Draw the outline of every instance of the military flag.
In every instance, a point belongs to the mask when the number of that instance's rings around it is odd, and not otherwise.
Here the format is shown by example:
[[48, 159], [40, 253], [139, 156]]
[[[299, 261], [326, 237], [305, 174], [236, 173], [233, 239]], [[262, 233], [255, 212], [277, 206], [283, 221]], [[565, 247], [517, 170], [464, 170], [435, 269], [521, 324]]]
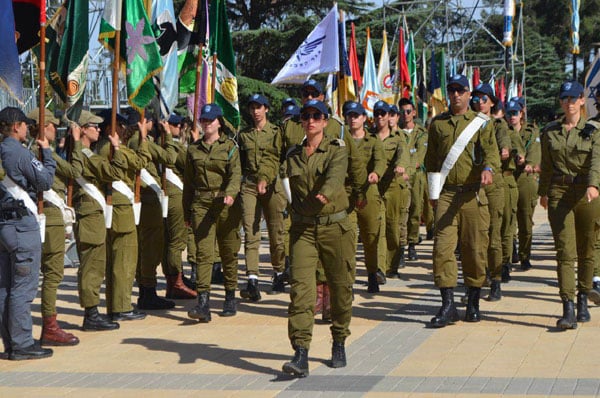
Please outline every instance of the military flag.
[[239, 127], [240, 121], [236, 72], [236, 66], [233, 47], [230, 33], [225, 0], [212, 0], [209, 11], [209, 15], [210, 37], [209, 42], [211, 55], [216, 56], [216, 76], [212, 78], [215, 82], [214, 93], [214, 102], [222, 108], [224, 116], [235, 128]]
[[430, 80], [428, 86], [429, 97], [428, 100], [428, 106], [431, 112], [431, 115], [434, 116], [445, 111], [446, 109], [446, 105], [441, 86], [440, 77], [437, 65], [435, 52], [432, 48], [431, 54], [430, 65]]
[[419, 76], [418, 97], [418, 104], [416, 100], [415, 105], [418, 109], [418, 114], [422, 121], [427, 121], [428, 110], [427, 99], [428, 98], [427, 91], [427, 71], [426, 52], [424, 48], [421, 54], [420, 64], [421, 70]]
[[17, 45], [19, 54], [23, 53], [39, 43], [39, 39], [40, 23], [46, 23], [46, 0], [13, 0], [14, 23], [17, 34]]
[[572, 46], [571, 53], [575, 55], [580, 53], [579, 40], [579, 36], [580, 18], [579, 16], [580, 0], [571, 0], [570, 4], [571, 20], [571, 36]]
[[151, 78], [161, 72], [162, 64], [159, 48], [142, 0], [106, 0], [105, 8], [100, 27], [99, 40], [104, 46], [114, 51], [115, 38], [117, 29], [121, 31], [120, 53], [121, 69], [126, 77], [127, 92], [129, 104], [140, 112], [148, 105], [156, 95], [156, 90]]
[[379, 84], [380, 90], [380, 99], [390, 103], [394, 103], [393, 88], [393, 80], [390, 69], [390, 64], [388, 47], [387, 42], [387, 33], [383, 30], [383, 41], [380, 56], [377, 78]]
[[586, 105], [586, 112], [588, 117], [593, 117], [598, 113], [595, 105], [597, 101], [597, 98], [600, 98], [600, 53], [597, 53], [586, 75], [584, 83], [584, 93]]
[[354, 23], [351, 23], [351, 35], [349, 45], [349, 62], [351, 73], [355, 86], [355, 91], [358, 95], [362, 86], [362, 79], [357, 54], [355, 32], [355, 28]]
[[172, 0], [153, 0], [151, 13], [152, 17], [152, 23], [157, 43], [159, 47], [163, 68], [160, 73], [153, 77], [159, 100], [161, 114], [162, 118], [168, 118], [176, 106], [178, 101], [178, 72], [177, 39], [176, 20]]
[[338, 92], [337, 94], [340, 105], [349, 100], [355, 101], [356, 97], [356, 93], [353, 81], [352, 73], [349, 62], [346, 39], [345, 18], [345, 13], [340, 12], [340, 20], [338, 24], [338, 28], [340, 59], [340, 66], [337, 78], [338, 78]]
[[3, 59], [0, 63], [0, 88], [8, 92], [10, 96], [21, 102], [22, 96], [23, 85], [18, 54], [18, 49], [16, 41], [15, 21], [13, 11], [13, 6], [11, 0], [0, 0], [0, 59]]
[[370, 39], [370, 29], [367, 27], [367, 38], [365, 60], [363, 72], [363, 84], [360, 97], [361, 98], [361, 102], [369, 117], [373, 117], [373, 106], [379, 99], [380, 90], [379, 83], [377, 76], [373, 51]]
[[[85, 1], [69, 0], [59, 8], [50, 21], [46, 29], [46, 74], [49, 82], [53, 89], [64, 103], [69, 113], [69, 120], [77, 120], [80, 112], [85, 89], [88, 65], [89, 35], [88, 28], [89, 2]], [[76, 108], [71, 110], [77, 104]]]
[[475, 87], [480, 84], [481, 81], [480, 76], [480, 71], [479, 67], [473, 67], [472, 83], [473, 87]]
[[271, 84], [302, 84], [311, 75], [321, 73], [337, 72], [339, 69], [339, 65], [338, 14], [337, 4], [334, 6], [323, 20], [319, 23], [302, 43], [280, 71]]
[[504, 0], [504, 22], [503, 37], [502, 44], [506, 47], [511, 47], [513, 42], [513, 22], [515, 15], [515, 0]]
[[440, 49], [442, 50], [436, 55], [437, 69], [438, 77], [444, 105], [444, 108], [447, 108], [446, 103], [446, 99], [448, 98], [447, 93], [446, 84], [447, 80], [446, 75], [446, 59], [444, 47]]
[[[204, 51], [204, 45], [209, 41], [208, 0], [186, 0], [177, 21], [178, 68], [179, 76], [179, 89], [180, 93], [194, 93], [196, 88], [196, 65], [198, 60], [199, 44]], [[207, 80], [208, 76], [201, 75]]]
[[414, 45], [414, 37], [412, 31], [409, 35], [409, 38], [407, 54], [407, 60], [408, 72], [410, 76], [410, 97], [416, 106], [416, 91], [418, 86], [417, 67], [417, 62]]

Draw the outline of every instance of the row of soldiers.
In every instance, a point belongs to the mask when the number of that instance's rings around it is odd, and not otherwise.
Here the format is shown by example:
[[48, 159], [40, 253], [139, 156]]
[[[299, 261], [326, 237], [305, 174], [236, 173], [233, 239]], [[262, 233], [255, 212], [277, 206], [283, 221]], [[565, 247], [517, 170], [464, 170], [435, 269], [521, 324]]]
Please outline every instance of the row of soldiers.
[[[192, 299], [197, 297], [195, 276], [191, 281], [182, 276], [181, 256], [190, 241], [188, 261], [195, 263], [195, 253], [208, 252], [206, 245], [214, 247], [216, 241], [203, 242], [204, 247], [194, 247], [195, 239], [188, 239], [183, 198], [186, 162], [194, 162], [188, 156], [181, 118], [175, 115], [158, 125], [148, 113], [143, 119], [134, 111], [118, 116], [115, 132], [111, 130], [108, 111], [97, 116], [84, 110], [77, 124], [70, 125], [72, 141], [68, 146], [66, 160], [55, 152], [51, 155], [58, 165], [52, 189], [57, 195], [44, 195], [46, 227], [42, 266], [42, 345], [76, 345], [78, 337], [61, 329], [57, 322], [56, 292], [63, 275], [64, 227], [73, 222], [81, 265], [78, 271], [79, 304], [85, 309], [83, 330], [110, 330], [119, 328], [118, 321], [144, 319], [146, 310], [174, 308], [175, 303], [168, 299]], [[379, 100], [374, 106], [373, 128], [368, 130], [366, 110], [357, 102], [347, 102], [343, 108], [344, 121], [331, 117], [326, 127], [326, 135], [342, 139], [349, 148], [349, 162], [346, 185], [351, 204], [348, 211], [359, 229], [365, 253], [369, 292], [376, 293], [387, 278], [397, 277], [405, 262], [405, 248], [408, 244], [408, 260], [416, 260], [421, 218], [425, 218], [428, 231], [433, 229], [433, 213], [428, 200], [424, 158], [427, 147], [427, 131], [417, 123], [414, 103], [402, 99], [397, 106]], [[268, 121], [270, 102], [262, 94], [250, 96], [248, 107], [253, 120], [251, 127], [233, 136], [239, 149], [241, 166], [241, 185], [237, 201], [241, 209], [239, 219], [230, 221], [244, 227], [247, 285], [241, 292], [242, 297], [256, 302], [261, 298], [258, 277], [261, 215], [265, 218], [269, 235], [273, 275], [270, 293], [283, 292], [286, 278], [287, 231], [285, 190], [280, 173], [280, 166], [288, 150], [303, 140], [304, 132], [299, 122], [299, 109], [292, 100], [284, 102], [283, 113], [287, 119], [280, 128]], [[525, 185], [534, 183], [539, 153], [539, 141], [534, 127], [523, 124], [523, 104], [516, 100], [508, 103], [509, 128], [500, 116], [495, 123], [498, 143], [512, 132], [510, 143], [500, 145], [503, 162], [503, 175], [512, 174]], [[489, 272], [493, 287], [490, 299], [500, 299], [499, 278], [509, 281], [509, 259], [517, 200], [513, 189], [510, 195], [500, 194], [494, 208], [509, 216], [505, 221], [501, 215], [489, 230], [494, 242], [502, 242], [502, 247], [491, 245]], [[535, 202], [535, 191], [532, 197], [518, 194], [528, 206], [524, 209], [523, 238], [520, 242], [522, 267], [528, 268], [531, 237], [531, 216]], [[484, 113], [492, 112], [491, 105], [499, 105], [489, 86], [484, 84], [473, 90], [472, 108]], [[329, 318], [329, 291], [324, 273], [317, 269], [317, 312], [322, 312], [325, 320]], [[311, 78], [302, 85], [302, 102], [324, 99], [324, 93], [319, 83]], [[54, 142], [59, 120], [48, 110], [45, 114], [45, 137]], [[167, 281], [166, 299], [157, 296], [157, 268], [160, 264]], [[107, 315], [99, 313], [100, 287], [105, 278]], [[75, 217], [70, 214], [65, 195], [68, 186], [72, 186]], [[137, 308], [132, 307], [131, 296], [134, 279], [140, 288]], [[234, 245], [221, 247], [221, 256], [229, 257], [240, 250]], [[136, 201], [134, 184], [137, 173], [142, 177], [140, 201]], [[28, 115], [37, 123], [39, 111], [35, 110]], [[200, 137], [194, 128], [191, 143]], [[508, 183], [511, 188], [522, 186], [520, 182]], [[235, 314], [235, 307], [229, 307], [228, 314]], [[34, 136], [38, 128], [34, 126], [29, 132]]]

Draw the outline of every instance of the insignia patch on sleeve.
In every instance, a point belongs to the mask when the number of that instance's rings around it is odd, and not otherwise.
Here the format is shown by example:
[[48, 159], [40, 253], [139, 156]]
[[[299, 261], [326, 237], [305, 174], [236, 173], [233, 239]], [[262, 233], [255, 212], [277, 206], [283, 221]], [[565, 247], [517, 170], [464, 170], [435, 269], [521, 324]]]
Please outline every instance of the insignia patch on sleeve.
[[540, 142], [540, 138], [538, 136], [535, 141], [539, 143]]
[[34, 158], [31, 161], [32, 166], [38, 171], [42, 171], [44, 167], [43, 166], [43, 165], [38, 159]]

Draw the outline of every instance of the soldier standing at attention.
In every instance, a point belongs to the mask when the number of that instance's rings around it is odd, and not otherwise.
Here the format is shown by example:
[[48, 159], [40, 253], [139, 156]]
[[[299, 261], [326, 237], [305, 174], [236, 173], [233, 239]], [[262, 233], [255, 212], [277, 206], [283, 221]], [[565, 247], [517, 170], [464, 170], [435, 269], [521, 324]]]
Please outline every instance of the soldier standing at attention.
[[364, 127], [367, 117], [366, 112], [362, 105], [356, 102], [350, 102], [344, 105], [344, 115], [352, 137], [364, 164], [366, 165], [368, 174], [368, 187], [366, 191], [366, 206], [357, 209], [355, 196], [351, 197], [349, 211], [350, 222], [354, 227], [358, 223], [360, 235], [364, 250], [365, 264], [368, 274], [368, 293], [379, 293], [379, 284], [377, 280], [378, 264], [378, 244], [381, 232], [382, 216], [381, 210], [382, 202], [377, 186], [380, 177], [384, 174], [386, 166], [383, 151], [383, 145], [377, 137], [368, 133]]
[[[67, 210], [65, 200], [68, 180], [79, 177], [77, 170], [68, 162], [62, 158], [50, 147], [52, 153], [52, 157], [56, 163], [56, 170], [51, 189], [44, 192], [44, 213], [46, 218], [45, 237], [42, 247], [42, 260], [41, 267], [43, 278], [41, 289], [42, 332], [40, 340], [42, 345], [63, 346], [77, 345], [80, 341], [76, 336], [63, 330], [58, 324], [56, 302], [58, 288], [64, 277], [65, 233], [65, 224], [62, 211], [72, 211], [72, 209]], [[51, 146], [56, 138], [56, 126], [61, 123], [50, 110], [45, 109], [44, 116], [45, 123], [44, 130], [44, 136]], [[39, 108], [35, 108], [27, 115], [39, 125]], [[33, 137], [37, 137], [39, 126], [32, 126], [30, 133]], [[34, 154], [38, 153], [39, 149], [37, 145], [32, 145], [31, 149]]]
[[42, 148], [42, 161], [38, 160], [22, 144], [26, 139], [28, 129], [27, 125], [32, 123], [19, 108], [7, 107], [0, 111], [0, 132], [3, 137], [0, 147], [0, 156], [3, 169], [0, 190], [0, 279], [0, 331], [5, 350], [10, 360], [22, 360], [46, 358], [53, 355], [52, 349], [41, 348], [33, 339], [32, 330], [31, 304], [37, 293], [42, 250], [39, 226], [35, 216], [37, 209], [34, 200], [37, 193], [51, 188], [56, 166], [47, 139], [37, 140], [37, 144]]
[[235, 291], [237, 287], [238, 254], [241, 243], [239, 232], [241, 217], [241, 209], [236, 198], [240, 190], [241, 176], [241, 169], [238, 149], [235, 142], [221, 131], [224, 125], [222, 109], [216, 104], [207, 104], [201, 108], [200, 123], [204, 134], [202, 138], [189, 145], [184, 175], [183, 206], [185, 223], [192, 226], [195, 236], [196, 247], [198, 304], [188, 311], [188, 316], [201, 322], [211, 322], [210, 303], [210, 285], [215, 255], [215, 242], [217, 243], [223, 266], [225, 294], [222, 316], [236, 316]]
[[427, 148], [428, 134], [426, 129], [416, 123], [415, 124], [416, 110], [413, 103], [407, 99], [400, 99], [399, 104], [400, 123], [399, 125], [403, 132], [407, 136], [410, 156], [410, 167], [415, 169], [409, 180], [411, 196], [407, 226], [408, 244], [408, 248], [407, 259], [413, 261], [418, 259], [416, 246], [419, 242], [419, 228], [424, 206], [424, 197], [427, 186], [427, 181], [425, 172], [424, 159]]
[[[595, 248], [597, 237], [597, 226], [600, 221], [600, 201], [598, 200], [600, 183], [600, 133], [595, 125], [587, 123], [581, 112], [585, 105], [583, 85], [575, 81], [567, 81], [561, 85], [559, 97], [564, 116], [561, 120], [552, 122], [544, 128], [542, 136], [542, 156], [540, 182], [539, 186], [540, 204], [548, 210], [548, 216], [554, 238], [557, 253], [559, 293], [563, 304], [563, 316], [556, 322], [559, 329], [575, 329], [578, 322], [590, 322], [590, 316], [587, 304], [587, 293], [591, 290], [595, 261]], [[575, 316], [574, 299], [577, 288], [577, 313]], [[575, 259], [577, 259], [577, 284], [575, 280]]]
[[273, 272], [271, 294], [284, 293], [283, 272], [285, 268], [284, 231], [284, 221], [283, 214], [287, 203], [279, 176], [279, 165], [282, 143], [281, 129], [268, 121], [268, 114], [270, 107], [269, 101], [263, 95], [254, 94], [249, 98], [248, 105], [253, 125], [239, 133], [238, 140], [242, 171], [242, 183], [240, 197], [242, 208], [245, 242], [246, 272], [248, 277], [247, 288], [241, 291], [241, 296], [254, 301], [260, 300], [260, 293], [258, 284], [259, 262], [259, 252], [261, 237], [261, 214], [265, 216], [270, 246], [270, 255]]
[[103, 122], [102, 118], [94, 115], [87, 111], [82, 111], [79, 121], [82, 130], [73, 127], [72, 132], [74, 143], [74, 149], [72, 159], [73, 166], [81, 172], [81, 177], [77, 178], [74, 188], [73, 202], [77, 217], [75, 232], [78, 253], [80, 261], [80, 266], [78, 270], [78, 285], [80, 305], [85, 309], [83, 328], [86, 331], [119, 329], [119, 324], [106, 316], [99, 314], [98, 307], [100, 300], [100, 289], [105, 276], [107, 256], [106, 249], [106, 224], [105, 219], [106, 203], [101, 189], [105, 183], [110, 183], [123, 179], [126, 166], [126, 161], [120, 150], [119, 137], [110, 135], [108, 137], [114, 149], [114, 157], [111, 161], [92, 152], [90, 146], [99, 140], [99, 123]]
[[487, 254], [487, 274], [491, 281], [490, 286], [490, 295], [486, 298], [490, 301], [497, 301], [501, 299], [502, 247], [502, 224], [505, 200], [505, 185], [501, 162], [507, 160], [510, 154], [511, 146], [510, 138], [507, 133], [508, 127], [503, 119], [492, 118], [491, 109], [498, 101], [494, 94], [492, 87], [486, 83], [481, 83], [474, 88], [471, 100], [472, 109], [489, 117], [493, 135], [499, 150], [500, 158], [498, 163], [490, 166], [498, 173], [494, 173], [492, 183], [484, 187], [488, 203], [488, 209], [490, 218], [489, 227], [489, 242]]
[[167, 194], [169, 198], [168, 203], [168, 211], [165, 223], [165, 236], [164, 255], [162, 263], [167, 283], [166, 299], [195, 299], [198, 294], [184, 283], [182, 264], [182, 253], [186, 247], [187, 231], [184, 220], [182, 203], [183, 183], [183, 174], [185, 167], [187, 148], [180, 139], [181, 133], [180, 125], [183, 119], [180, 115], [172, 114], [167, 121], [160, 123], [164, 131], [172, 136], [172, 144], [171, 149], [177, 154], [171, 167], [164, 167]]
[[349, 156], [344, 141], [324, 134], [329, 111], [323, 102], [309, 99], [301, 108], [301, 118], [306, 137], [300, 145], [295, 145], [288, 150], [284, 164], [285, 174], [289, 177], [292, 195], [290, 240], [291, 252], [290, 283], [291, 287], [288, 324], [290, 342], [295, 351], [293, 359], [283, 365], [283, 372], [305, 378], [309, 373], [308, 352], [312, 338], [316, 292], [316, 269], [319, 263], [323, 267], [331, 293], [331, 312], [332, 322], [331, 331], [333, 339], [331, 367], [337, 368], [346, 366], [344, 342], [350, 334], [349, 325], [351, 320], [353, 271], [351, 267], [354, 255], [354, 229], [347, 218], [348, 198], [344, 186]]
[[442, 298], [442, 306], [431, 322], [431, 327], [443, 327], [458, 320], [458, 314], [454, 301], [454, 288], [457, 283], [458, 270], [454, 251], [459, 240], [460, 244], [463, 272], [465, 284], [468, 288], [468, 299], [465, 321], [476, 322], [480, 321], [479, 302], [481, 287], [485, 281], [486, 257], [488, 242], [489, 216], [485, 192], [481, 187], [492, 183], [494, 170], [493, 165], [499, 164], [498, 150], [488, 118], [477, 114], [469, 109], [469, 81], [464, 75], [454, 75], [449, 81], [447, 87], [450, 100], [450, 111], [441, 114], [432, 120], [429, 130], [429, 137], [425, 163], [428, 173], [441, 171], [442, 177], [438, 187], [430, 183], [430, 196], [433, 201], [438, 196], [435, 218], [435, 232], [433, 254], [433, 269], [435, 285], [439, 288]]
[[385, 171], [378, 184], [379, 189], [385, 208], [385, 239], [381, 243], [380, 248], [386, 255], [386, 264], [379, 264], [380, 268], [385, 266], [385, 270], [379, 270], [377, 276], [380, 284], [384, 284], [386, 277], [384, 272], [393, 277], [398, 277], [398, 269], [402, 267], [404, 262], [404, 247], [407, 242], [407, 232], [408, 210], [410, 206], [410, 193], [408, 185], [410, 160], [410, 155], [405, 135], [392, 134], [389, 125], [389, 117], [390, 105], [383, 101], [377, 101], [373, 108], [375, 123], [375, 135], [382, 141], [386, 166]]

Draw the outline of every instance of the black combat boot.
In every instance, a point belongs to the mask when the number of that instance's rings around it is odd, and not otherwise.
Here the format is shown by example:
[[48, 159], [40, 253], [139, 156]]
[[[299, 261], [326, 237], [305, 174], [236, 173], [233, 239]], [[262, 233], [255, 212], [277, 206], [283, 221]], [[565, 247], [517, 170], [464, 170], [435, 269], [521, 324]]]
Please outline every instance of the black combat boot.
[[84, 331], [91, 331], [114, 330], [119, 329], [120, 325], [116, 322], [114, 322], [107, 316], [101, 315], [98, 311], [97, 306], [94, 306], [85, 308], [84, 321], [82, 327]]
[[440, 288], [440, 291], [442, 299], [442, 306], [436, 315], [436, 316], [431, 319], [431, 326], [435, 328], [439, 328], [447, 326], [448, 324], [452, 324], [458, 321], [459, 317], [458, 312], [455, 305], [454, 300], [453, 288]]
[[222, 263], [220, 262], [215, 262], [212, 267], [211, 282], [211, 284], [223, 284], [224, 282], [224, 277], [222, 269]]
[[479, 304], [481, 288], [477, 287], [469, 287], [467, 294], [468, 296], [467, 306], [465, 316], [465, 322], [478, 322], [482, 319], [480, 317]]
[[309, 375], [308, 356], [308, 349], [300, 347], [295, 347], [295, 354], [292, 360], [289, 362], [284, 363], [282, 369], [284, 373], [290, 374], [301, 378], [305, 377]]
[[225, 300], [223, 305], [223, 309], [222, 316], [227, 317], [236, 315], [237, 312], [236, 309], [235, 290], [226, 290], [225, 295]]
[[376, 275], [377, 283], [381, 285], [385, 285], [387, 281], [386, 276], [383, 271], [382, 271], [378, 269], [378, 270], [375, 275]]
[[508, 264], [502, 264], [501, 275], [501, 279], [502, 283], [508, 283], [511, 279], [510, 272], [511, 268], [511, 264], [506, 263]]
[[563, 300], [563, 316], [557, 322], [557, 327], [561, 329], [577, 329], [577, 322], [575, 314], [574, 302], [571, 300]]
[[511, 258], [511, 263], [518, 263], [519, 261], [518, 251], [517, 240], [515, 239], [513, 239], [512, 253]]
[[286, 256], [285, 259], [285, 267], [282, 276], [283, 280], [285, 284], [289, 284], [290, 282], [290, 261], [289, 256]]
[[588, 309], [587, 294], [582, 292], [578, 292], [577, 297], [577, 314], [576, 318], [578, 322], [589, 322], [591, 318]]
[[593, 284], [593, 288], [589, 291], [588, 292], [588, 299], [594, 303], [596, 305], [600, 305], [600, 282], [594, 280]]
[[409, 243], [408, 248], [407, 259], [410, 261], [414, 261], [418, 259], [418, 257], [416, 249], [416, 245], [413, 243]]
[[529, 259], [526, 259], [521, 261], [521, 270], [523, 271], [527, 271], [531, 269], [532, 267], [531, 263]]
[[330, 365], [331, 368], [338, 368], [345, 367], [347, 364], [345, 351], [344, 342], [338, 342], [334, 341], [332, 345], [332, 357]]
[[397, 268], [400, 269], [404, 268], [406, 266], [405, 249], [404, 247], [400, 247], [399, 249], [397, 261]]
[[189, 263], [191, 268], [190, 277], [188, 278], [183, 275], [182, 279], [185, 285], [190, 289], [196, 291], [196, 283], [197, 271], [197, 267], [196, 263], [191, 262]]
[[501, 292], [501, 282], [496, 280], [492, 280], [490, 288], [490, 292], [486, 300], [492, 302], [501, 300], [502, 295]]
[[369, 273], [368, 276], [368, 287], [367, 292], [370, 293], [377, 293], [380, 291], [379, 286], [379, 284], [377, 280], [377, 275], [374, 273]]
[[51, 357], [53, 354], [53, 350], [48, 348], [42, 348], [39, 344], [35, 343], [30, 346], [20, 349], [13, 349], [8, 355], [8, 360], [22, 360], [41, 359]]
[[198, 304], [194, 307], [188, 311], [188, 316], [193, 319], [197, 319], [200, 322], [206, 323], [211, 321], [211, 315], [209, 305], [209, 291], [204, 291], [199, 293], [198, 294]]
[[240, 290], [240, 294], [242, 298], [252, 300], [250, 301], [258, 302], [261, 298], [259, 286], [257, 278], [248, 278], [246, 289]]
[[275, 272], [273, 273], [271, 291], [267, 293], [270, 294], [276, 294], [285, 293], [285, 289], [283, 273], [279, 273]]
[[171, 309], [175, 307], [175, 303], [173, 301], [167, 300], [157, 296], [155, 287], [146, 287], [139, 285], [139, 295], [137, 303], [137, 308], [145, 310], [158, 310]]

